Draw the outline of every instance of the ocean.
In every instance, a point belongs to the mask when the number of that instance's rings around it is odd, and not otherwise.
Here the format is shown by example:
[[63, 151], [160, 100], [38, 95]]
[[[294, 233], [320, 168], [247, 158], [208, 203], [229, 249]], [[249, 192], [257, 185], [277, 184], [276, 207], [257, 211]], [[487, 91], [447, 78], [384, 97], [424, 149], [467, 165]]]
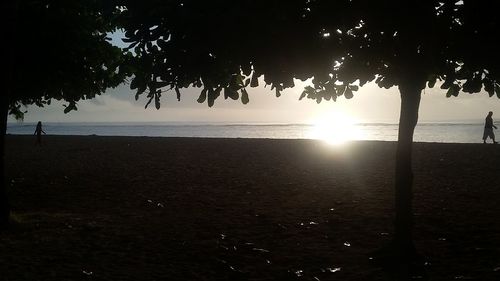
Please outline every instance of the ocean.
[[[372, 140], [397, 141], [398, 124], [374, 123], [367, 123], [353, 124], [346, 127], [338, 127], [324, 128], [309, 124], [227, 124], [217, 123], [213, 124], [191, 123], [161, 123], [157, 122], [137, 123], [54, 123], [48, 122], [43, 124], [44, 131], [49, 135], [87, 135], [110, 136], [139, 136], [162, 137], [197, 137], [220, 138], [259, 138], [282, 139], [323, 139], [334, 142], [340, 142], [352, 140]], [[466, 143], [482, 143], [483, 123], [419, 123], [415, 129], [414, 141], [421, 142]], [[18, 122], [12, 122], [7, 125], [7, 134], [25, 135], [34, 134], [36, 123]]]

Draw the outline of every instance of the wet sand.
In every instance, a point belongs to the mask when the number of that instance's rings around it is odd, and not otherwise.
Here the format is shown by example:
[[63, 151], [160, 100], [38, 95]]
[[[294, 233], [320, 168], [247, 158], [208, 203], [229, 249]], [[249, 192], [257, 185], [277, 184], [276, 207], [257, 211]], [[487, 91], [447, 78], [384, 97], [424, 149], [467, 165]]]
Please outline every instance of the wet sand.
[[[14, 224], [13, 230], [0, 234], [0, 280], [387, 280], [387, 274], [369, 260], [371, 252], [388, 242], [392, 233], [393, 181], [395, 142], [355, 142], [342, 147], [331, 147], [319, 141], [305, 140], [103, 137], [46, 136], [42, 147], [35, 146], [33, 136], [7, 136], [6, 157]], [[500, 280], [500, 145], [416, 143], [414, 149], [415, 193], [415, 245], [428, 261], [426, 270], [431, 280]]]

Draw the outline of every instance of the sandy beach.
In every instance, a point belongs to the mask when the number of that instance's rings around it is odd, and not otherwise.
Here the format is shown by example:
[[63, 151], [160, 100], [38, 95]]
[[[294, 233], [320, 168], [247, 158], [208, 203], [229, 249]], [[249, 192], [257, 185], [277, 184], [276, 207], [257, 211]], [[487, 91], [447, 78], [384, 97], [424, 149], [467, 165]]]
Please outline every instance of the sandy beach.
[[[10, 183], [9, 193], [15, 222], [12, 230], [0, 234], [0, 280], [387, 280], [386, 272], [369, 261], [370, 254], [389, 240], [392, 232], [395, 142], [356, 142], [337, 147], [311, 140], [235, 139], [45, 136], [42, 147], [36, 146], [34, 136], [7, 136], [6, 150], [7, 176]], [[500, 280], [500, 145], [416, 143], [414, 147], [414, 183], [415, 243], [428, 262], [425, 268], [430, 280]]]

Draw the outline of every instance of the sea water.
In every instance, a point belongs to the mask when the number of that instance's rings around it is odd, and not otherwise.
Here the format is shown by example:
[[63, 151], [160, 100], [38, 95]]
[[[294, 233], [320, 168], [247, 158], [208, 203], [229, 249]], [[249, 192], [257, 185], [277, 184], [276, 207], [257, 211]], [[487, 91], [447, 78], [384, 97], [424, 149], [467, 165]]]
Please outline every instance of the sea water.
[[[220, 138], [259, 138], [282, 139], [313, 139], [322, 137], [310, 133], [316, 130], [315, 125], [309, 124], [235, 124], [213, 123], [209, 124], [197, 123], [161, 123], [157, 122], [139, 123], [54, 123], [48, 122], [43, 124], [44, 131], [50, 135], [87, 135], [110, 136], [139, 136], [162, 137], [197, 137]], [[417, 124], [414, 136], [414, 141], [423, 142], [468, 143], [482, 143], [483, 123], [446, 123], [426, 122]], [[355, 140], [372, 140], [393, 141], [397, 140], [398, 124], [382, 123], [361, 123], [353, 124], [351, 129], [358, 133], [348, 138]], [[12, 122], [7, 125], [7, 133], [20, 135], [33, 134], [36, 127], [35, 123]], [[345, 133], [341, 131], [328, 133], [341, 135]]]

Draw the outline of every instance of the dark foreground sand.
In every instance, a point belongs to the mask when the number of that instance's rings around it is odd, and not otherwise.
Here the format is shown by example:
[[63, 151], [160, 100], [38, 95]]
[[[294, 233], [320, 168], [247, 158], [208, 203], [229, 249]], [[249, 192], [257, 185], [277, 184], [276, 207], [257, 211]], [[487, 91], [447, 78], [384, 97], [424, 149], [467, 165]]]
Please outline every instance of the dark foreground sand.
[[[389, 241], [392, 231], [393, 179], [395, 142], [358, 142], [335, 150], [317, 141], [299, 140], [222, 139], [46, 136], [43, 147], [36, 147], [32, 136], [7, 136], [6, 157], [12, 205], [16, 222], [13, 229], [0, 235], [0, 280], [387, 280], [387, 273], [369, 260], [370, 253]], [[416, 143], [414, 159], [416, 182], [415, 191], [416, 245], [428, 261], [426, 269], [431, 280], [500, 280], [500, 145]]]

